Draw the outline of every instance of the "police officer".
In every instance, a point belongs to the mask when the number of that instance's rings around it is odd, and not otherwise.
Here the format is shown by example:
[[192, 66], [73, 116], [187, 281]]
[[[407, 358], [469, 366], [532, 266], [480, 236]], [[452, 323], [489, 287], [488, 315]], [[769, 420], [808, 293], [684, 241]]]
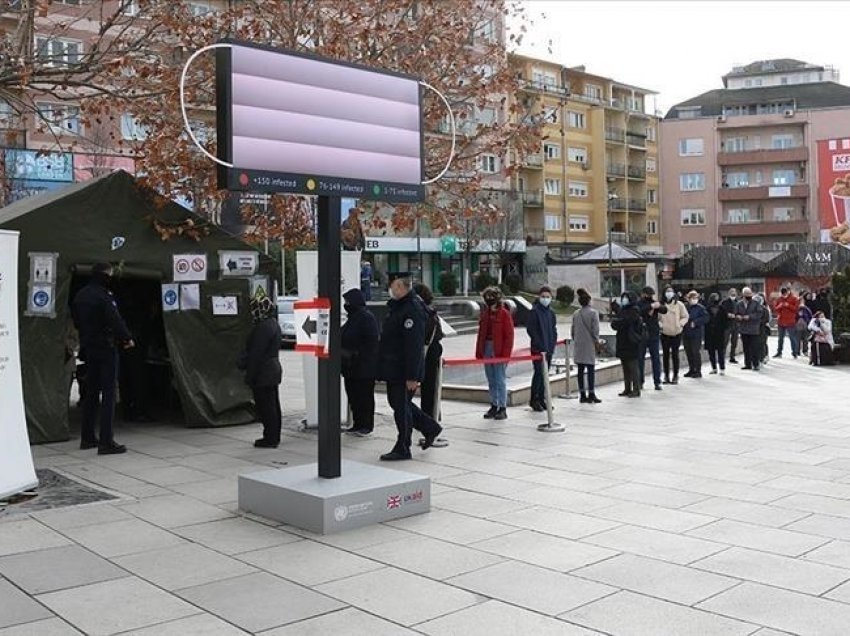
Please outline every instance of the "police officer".
[[441, 426], [411, 401], [424, 374], [424, 350], [426, 318], [421, 302], [412, 290], [410, 278], [396, 278], [390, 286], [391, 299], [388, 303], [388, 313], [383, 323], [379, 351], [379, 378], [386, 382], [388, 403], [393, 410], [394, 418], [398, 431], [397, 442], [391, 451], [381, 456], [382, 461], [395, 461], [411, 459], [411, 440], [413, 427], [425, 436], [421, 444], [423, 450], [431, 447], [442, 430]]
[[[87, 384], [80, 449], [98, 448], [98, 454], [105, 455], [126, 453], [126, 447], [115, 442], [113, 436], [113, 423], [118, 365], [118, 346], [128, 349], [135, 346], [133, 339], [117, 308], [117, 304], [109, 288], [113, 273], [113, 267], [107, 263], [96, 263], [92, 269], [92, 280], [75, 296], [72, 307], [72, 316], [80, 338], [80, 357], [87, 365]], [[100, 437], [95, 436], [95, 425], [100, 405]]]

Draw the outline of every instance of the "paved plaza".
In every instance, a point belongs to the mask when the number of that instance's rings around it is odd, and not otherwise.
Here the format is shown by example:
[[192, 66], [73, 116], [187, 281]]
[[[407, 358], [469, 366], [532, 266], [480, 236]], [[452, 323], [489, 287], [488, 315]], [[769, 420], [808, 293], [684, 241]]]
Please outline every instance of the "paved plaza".
[[[171, 425], [141, 425], [118, 432], [131, 451], [127, 455], [98, 457], [93, 451], [77, 451], [78, 440], [33, 448], [38, 464], [120, 494], [112, 501], [6, 517], [0, 524], [0, 635], [41, 636], [73, 634], [202, 635], [456, 635], [673, 636], [806, 634], [846, 636], [850, 631], [850, 418], [846, 415], [850, 367], [817, 368], [786, 358], [755, 374], [733, 366], [727, 375], [688, 380], [635, 400], [618, 399], [619, 384], [601, 388], [599, 406], [558, 399], [555, 419], [569, 427], [566, 433], [544, 434], [535, 429], [545, 416], [513, 407], [506, 422], [483, 421], [480, 404], [444, 403], [447, 447], [419, 453], [400, 468], [432, 476], [432, 513], [325, 538], [238, 514], [235, 477], [240, 473], [312, 461], [316, 434], [297, 431], [303, 408], [295, 354], [287, 352], [285, 400], [287, 434], [279, 450], [254, 450], [258, 425], [194, 431]], [[344, 439], [345, 458], [372, 463], [391, 446], [394, 430], [383, 396], [378, 396], [379, 424], [372, 439]]]

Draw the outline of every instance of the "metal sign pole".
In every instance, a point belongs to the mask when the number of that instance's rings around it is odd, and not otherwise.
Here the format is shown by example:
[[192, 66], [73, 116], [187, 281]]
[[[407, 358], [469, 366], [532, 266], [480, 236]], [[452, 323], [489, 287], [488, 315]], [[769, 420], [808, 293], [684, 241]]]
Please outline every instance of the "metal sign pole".
[[558, 396], [561, 399], [574, 399], [575, 395], [571, 391], [571, 382], [570, 378], [571, 366], [570, 359], [571, 361], [570, 350], [571, 340], [567, 339], [564, 341], [565, 353], [565, 377], [566, 389], [565, 393]]
[[318, 196], [318, 203], [318, 296], [330, 300], [330, 318], [328, 332], [328, 356], [318, 358], [318, 471], [321, 478], [336, 478], [341, 476], [340, 399], [340, 382], [341, 362], [340, 341], [341, 337], [340, 326], [341, 250], [341, 198], [334, 196]]
[[552, 402], [552, 397], [549, 376], [549, 369], [545, 353], [541, 357], [542, 369], [544, 377], [544, 394], [546, 402], [547, 414], [547, 423], [538, 426], [538, 431], [545, 432], [565, 432], [565, 426], [555, 423]]

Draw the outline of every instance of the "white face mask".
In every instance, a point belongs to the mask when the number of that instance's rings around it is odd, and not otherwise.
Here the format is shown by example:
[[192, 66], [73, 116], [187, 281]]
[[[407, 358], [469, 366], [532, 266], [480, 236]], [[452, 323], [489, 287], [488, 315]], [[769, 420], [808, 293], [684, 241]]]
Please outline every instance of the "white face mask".
[[696, 298], [693, 298], [689, 299], [689, 304], [691, 305], [695, 305], [698, 303], [698, 299]]
[[673, 299], [675, 297], [675, 293], [671, 291], [667, 291], [665, 294], [665, 297], [668, 301]]
[[731, 300], [735, 300], [737, 299], [737, 295], [735, 294], [730, 294], [729, 297]]
[[629, 306], [630, 302], [629, 298], [627, 296], [623, 296], [620, 300], [621, 307], [625, 307]]
[[549, 307], [551, 303], [552, 299], [551, 297], [547, 296], [545, 297], [540, 297], [539, 300], [540, 304], [545, 307]]

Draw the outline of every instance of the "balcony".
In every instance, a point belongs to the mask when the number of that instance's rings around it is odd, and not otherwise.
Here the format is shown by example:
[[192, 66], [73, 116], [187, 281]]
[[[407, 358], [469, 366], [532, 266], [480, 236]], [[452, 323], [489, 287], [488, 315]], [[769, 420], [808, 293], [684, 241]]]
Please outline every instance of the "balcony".
[[[477, 124], [474, 122], [467, 119], [461, 119], [455, 118], [455, 126], [457, 134], [471, 135], [477, 133]], [[451, 135], [451, 127], [449, 121], [442, 121], [438, 124], [436, 132], [440, 134]]]
[[610, 234], [611, 241], [630, 247], [634, 247], [645, 244], [647, 239], [647, 234], [643, 233], [627, 232], [611, 231]]
[[626, 141], [628, 145], [634, 147], [644, 149], [646, 148], [646, 139], [645, 135], [636, 134], [629, 131], [626, 136]]
[[538, 81], [531, 80], [525, 82], [523, 86], [525, 90], [553, 94], [562, 97], [569, 97], [570, 93], [569, 89], [565, 87], [562, 87], [547, 83]]
[[646, 201], [643, 199], [629, 199], [628, 204], [629, 210], [633, 211], [644, 212], [646, 211]]
[[538, 153], [526, 155], [521, 161], [523, 167], [526, 168], [542, 169], [544, 165], [544, 160], [542, 154]]
[[603, 105], [608, 102], [602, 97], [597, 97], [590, 95], [582, 93], [571, 93], [570, 96], [570, 100], [574, 100], [583, 102], [588, 103], [594, 105]]
[[805, 220], [777, 221], [766, 221], [757, 220], [745, 223], [720, 223], [719, 228], [720, 237], [739, 237], [791, 235], [806, 236], [809, 232], [809, 222]]
[[608, 164], [606, 167], [606, 173], [611, 176], [615, 176], [626, 177], [626, 166], [623, 164]]
[[721, 201], [738, 201], [761, 200], [773, 198], [809, 198], [809, 184], [799, 184], [788, 186], [763, 186], [732, 188], [721, 188], [718, 192], [718, 199]]
[[644, 167], [630, 166], [628, 168], [628, 177], [631, 179], [645, 180], [646, 176], [646, 170]]
[[523, 205], [527, 207], [543, 207], [544, 196], [542, 190], [536, 190], [532, 191], [525, 191], [521, 192]]
[[716, 154], [719, 166], [730, 166], [778, 163], [787, 163], [807, 161], [809, 157], [809, 150], [805, 145], [790, 148], [735, 151], [731, 152], [727, 151]]
[[625, 139], [626, 135], [626, 130], [619, 128], [606, 128], [605, 133], [605, 139], [612, 142], [619, 143], [623, 143]]

